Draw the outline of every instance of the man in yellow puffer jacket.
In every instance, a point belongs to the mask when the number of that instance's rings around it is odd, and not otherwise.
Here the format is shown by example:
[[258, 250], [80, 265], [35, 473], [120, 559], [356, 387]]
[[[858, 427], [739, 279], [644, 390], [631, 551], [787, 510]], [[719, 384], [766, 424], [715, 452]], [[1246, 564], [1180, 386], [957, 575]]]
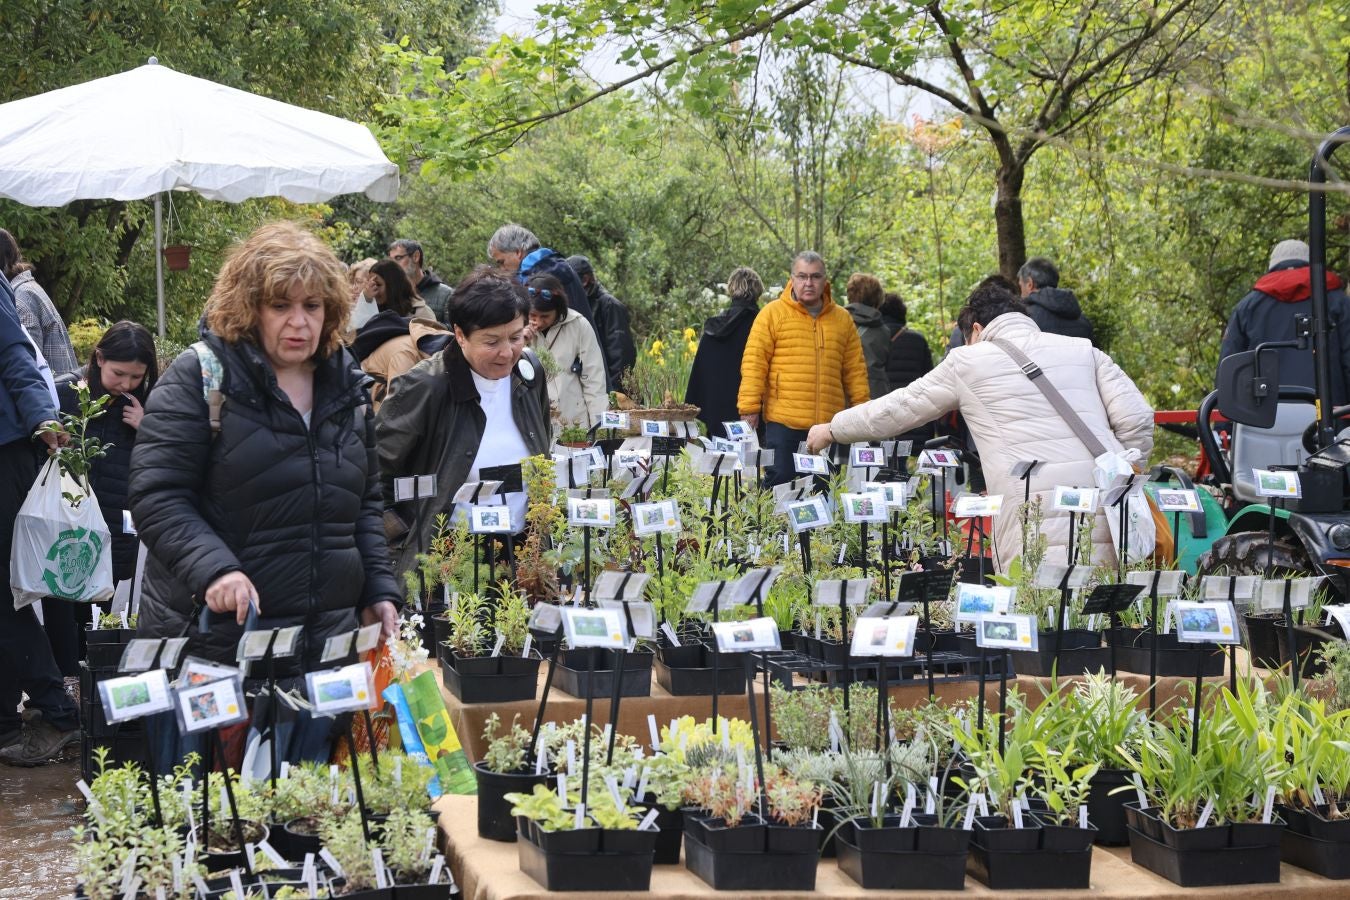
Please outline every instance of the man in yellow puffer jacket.
[[778, 299], [766, 305], [754, 321], [742, 359], [738, 409], [742, 417], [754, 427], [764, 424], [763, 447], [774, 450], [774, 463], [767, 473], [768, 485], [790, 481], [794, 474], [792, 456], [812, 425], [844, 409], [871, 400], [862, 346], [850, 314], [833, 301], [822, 257], [808, 250], [793, 258], [791, 280]]

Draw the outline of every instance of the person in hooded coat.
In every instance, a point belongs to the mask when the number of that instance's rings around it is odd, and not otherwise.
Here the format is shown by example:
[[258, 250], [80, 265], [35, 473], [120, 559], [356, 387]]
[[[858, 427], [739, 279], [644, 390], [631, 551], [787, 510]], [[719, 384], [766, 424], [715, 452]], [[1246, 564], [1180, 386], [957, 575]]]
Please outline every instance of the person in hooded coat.
[[1018, 270], [1018, 282], [1027, 313], [1044, 333], [1084, 338], [1093, 343], [1093, 325], [1083, 314], [1080, 304], [1073, 292], [1058, 287], [1059, 273], [1052, 261], [1043, 257], [1036, 257], [1026, 261]]
[[700, 408], [699, 419], [706, 426], [708, 435], [724, 435], [724, 422], [735, 421], [740, 418], [736, 403], [741, 377], [741, 361], [752, 324], [759, 310], [758, 302], [764, 291], [762, 280], [751, 267], [739, 267], [729, 275], [726, 287], [731, 303], [726, 309], [706, 320], [692, 366], [684, 401]]
[[[1267, 272], [1236, 305], [1221, 341], [1220, 359], [1250, 349], [1265, 341], [1291, 341], [1296, 339], [1295, 324], [1299, 316], [1311, 316], [1311, 280], [1308, 245], [1300, 240], [1284, 240], [1274, 247], [1269, 260]], [[1329, 343], [1332, 401], [1337, 407], [1350, 401], [1350, 302], [1342, 289], [1343, 279], [1327, 270], [1326, 280], [1328, 311], [1332, 330]], [[1280, 384], [1315, 387], [1312, 353], [1294, 348], [1281, 348], [1274, 351], [1278, 354]]]
[[880, 308], [884, 298], [884, 292], [878, 279], [870, 274], [854, 273], [846, 284], [846, 292], [848, 303], [845, 307], [852, 317], [861, 342], [867, 369], [870, 397], [877, 398], [889, 392], [886, 368], [890, 334], [883, 320]]
[[450, 330], [439, 322], [420, 318], [401, 317], [394, 309], [385, 309], [374, 316], [358, 331], [351, 345], [352, 352], [359, 362], [363, 371], [375, 380], [370, 389], [373, 411], [378, 411], [394, 380], [407, 372], [419, 362], [444, 349], [451, 339]]

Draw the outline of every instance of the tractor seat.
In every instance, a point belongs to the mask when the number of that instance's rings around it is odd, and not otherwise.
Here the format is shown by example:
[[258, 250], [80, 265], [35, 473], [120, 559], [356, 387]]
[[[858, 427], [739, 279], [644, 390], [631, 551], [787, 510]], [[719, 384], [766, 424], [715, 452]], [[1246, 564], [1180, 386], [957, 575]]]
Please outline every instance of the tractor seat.
[[1302, 444], [1303, 431], [1314, 421], [1315, 408], [1312, 404], [1300, 402], [1283, 402], [1278, 404], [1275, 424], [1271, 428], [1265, 429], [1234, 423], [1232, 433], [1231, 467], [1233, 495], [1243, 504], [1264, 502], [1257, 494], [1252, 473], [1253, 468], [1267, 469], [1276, 465], [1299, 465], [1308, 455]]

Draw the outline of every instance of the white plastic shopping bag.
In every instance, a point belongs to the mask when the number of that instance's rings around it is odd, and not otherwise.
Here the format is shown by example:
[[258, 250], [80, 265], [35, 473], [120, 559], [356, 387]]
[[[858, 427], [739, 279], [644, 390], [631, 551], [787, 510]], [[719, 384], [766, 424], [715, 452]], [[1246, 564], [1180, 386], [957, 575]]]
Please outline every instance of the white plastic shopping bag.
[[92, 490], [61, 472], [55, 460], [51, 458], [43, 467], [20, 509], [15, 522], [11, 553], [10, 580], [16, 609], [21, 609], [47, 596], [82, 602], [100, 602], [113, 594], [110, 534]]
[[[1156, 540], [1156, 526], [1142, 488], [1143, 478], [1138, 476], [1126, 499], [1126, 530], [1128, 541], [1126, 564], [1136, 562], [1153, 554]], [[1121, 452], [1107, 452], [1095, 459], [1094, 477], [1103, 497], [1113, 488], [1123, 485], [1129, 477], [1137, 472], [1136, 465], [1142, 456], [1136, 448]], [[1122, 543], [1120, 507], [1111, 507], [1103, 510], [1109, 526], [1113, 542], [1118, 554]]]

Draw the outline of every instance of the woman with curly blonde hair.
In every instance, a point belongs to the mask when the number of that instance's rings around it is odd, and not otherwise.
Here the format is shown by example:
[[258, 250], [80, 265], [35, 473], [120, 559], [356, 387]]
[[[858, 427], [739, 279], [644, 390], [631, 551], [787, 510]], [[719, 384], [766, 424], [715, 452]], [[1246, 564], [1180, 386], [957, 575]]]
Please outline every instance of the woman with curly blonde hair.
[[[263, 225], [232, 251], [220, 271], [207, 304], [200, 341], [173, 361], [148, 399], [132, 459], [129, 486], [131, 513], [148, 552], [138, 632], [143, 637], [189, 636], [191, 652], [221, 662], [232, 662], [247, 619], [261, 628], [304, 626], [296, 655], [276, 662], [284, 683], [318, 667], [326, 639], [364, 623], [380, 622], [388, 635], [396, 628], [399, 596], [383, 535], [381, 495], [372, 416], [362, 374], [339, 340], [351, 309], [347, 270], [321, 240], [293, 223]], [[279, 759], [326, 759], [329, 725], [301, 717], [279, 740]]]

